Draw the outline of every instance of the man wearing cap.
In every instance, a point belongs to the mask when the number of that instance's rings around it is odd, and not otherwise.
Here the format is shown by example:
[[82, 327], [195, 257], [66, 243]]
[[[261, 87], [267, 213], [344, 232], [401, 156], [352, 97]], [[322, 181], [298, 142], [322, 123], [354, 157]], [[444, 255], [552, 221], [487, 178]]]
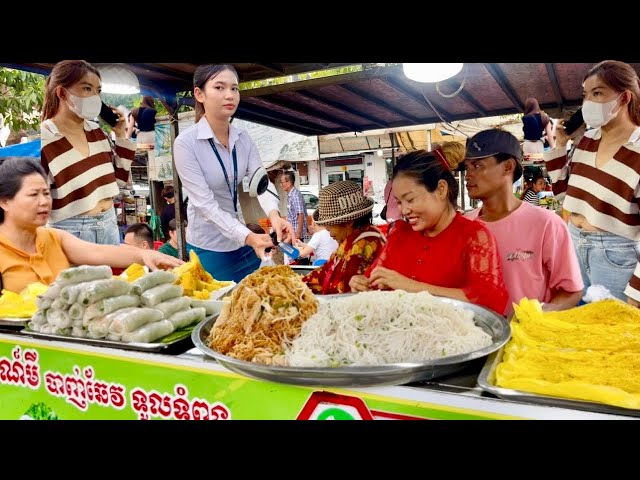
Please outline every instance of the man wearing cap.
[[340, 245], [327, 262], [301, 279], [316, 293], [327, 294], [347, 293], [351, 291], [349, 282], [353, 276], [363, 274], [376, 259], [383, 249], [386, 238], [372, 223], [373, 200], [364, 196], [361, 186], [352, 181], [340, 181], [319, 190], [319, 208], [313, 213], [313, 219], [316, 224], [326, 227], [332, 237]]
[[468, 218], [480, 220], [489, 228], [497, 240], [505, 282], [509, 295], [507, 314], [513, 312], [512, 303], [517, 303], [525, 297], [543, 302], [545, 310], [557, 310], [575, 307], [582, 296], [583, 284], [575, 252], [566, 225], [560, 216], [546, 209], [541, 209], [520, 200], [513, 193], [513, 183], [522, 176], [522, 152], [518, 141], [511, 133], [497, 129], [488, 129], [480, 132], [467, 140], [465, 165], [467, 190], [470, 198], [482, 200], [482, 207], [465, 214]]

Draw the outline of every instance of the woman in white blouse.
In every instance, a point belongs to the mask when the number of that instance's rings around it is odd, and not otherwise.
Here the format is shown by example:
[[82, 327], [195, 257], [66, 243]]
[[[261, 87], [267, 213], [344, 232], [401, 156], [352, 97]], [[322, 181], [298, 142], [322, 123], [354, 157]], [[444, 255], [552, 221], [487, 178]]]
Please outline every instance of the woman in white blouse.
[[[181, 133], [175, 140], [174, 153], [176, 168], [189, 201], [187, 213], [189, 228], [186, 235], [187, 251], [194, 250], [198, 255], [204, 268], [216, 279], [239, 281], [258, 268], [267, 248], [274, 246], [270, 236], [251, 232], [240, 218], [238, 198], [238, 188], [245, 176], [251, 177], [262, 165], [258, 150], [247, 132], [232, 125], [230, 119], [237, 109], [240, 99], [237, 73], [231, 65], [200, 65], [194, 73], [194, 92], [196, 112], [196, 123]], [[293, 238], [293, 227], [279, 216], [277, 197], [266, 192], [257, 197], [277, 234], [278, 240], [289, 241]], [[275, 193], [275, 188], [270, 181], [268, 189]]]

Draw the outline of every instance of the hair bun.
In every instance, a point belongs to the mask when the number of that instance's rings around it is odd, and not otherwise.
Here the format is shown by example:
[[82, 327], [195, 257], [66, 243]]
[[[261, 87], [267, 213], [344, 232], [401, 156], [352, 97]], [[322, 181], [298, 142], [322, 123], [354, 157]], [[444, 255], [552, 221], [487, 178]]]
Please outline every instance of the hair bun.
[[459, 142], [452, 141], [450, 142], [446, 142], [442, 144], [438, 147], [443, 153], [449, 166], [453, 170], [457, 169], [459, 165], [464, 159], [466, 155], [466, 150], [465, 145]]

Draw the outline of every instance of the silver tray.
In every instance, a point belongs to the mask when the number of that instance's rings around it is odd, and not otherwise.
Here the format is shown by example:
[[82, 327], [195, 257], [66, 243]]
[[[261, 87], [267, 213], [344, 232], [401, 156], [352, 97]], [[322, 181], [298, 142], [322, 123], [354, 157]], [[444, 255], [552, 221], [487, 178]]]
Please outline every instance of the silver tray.
[[0, 318], [0, 327], [11, 327], [11, 329], [20, 329], [24, 328], [25, 323], [29, 321], [31, 318]]
[[258, 364], [229, 357], [214, 350], [206, 345], [206, 339], [218, 316], [203, 321], [192, 331], [192, 340], [196, 347], [206, 355], [211, 357], [230, 370], [252, 378], [283, 383], [308, 386], [360, 387], [404, 384], [424, 380], [428, 380], [449, 375], [465, 368], [470, 361], [486, 356], [497, 350], [507, 342], [511, 333], [509, 324], [505, 318], [485, 308], [465, 302], [441, 297], [441, 301], [469, 309], [474, 311], [476, 324], [492, 336], [494, 342], [489, 346], [471, 353], [452, 356], [421, 363], [400, 363], [375, 366], [341, 367], [334, 368], [320, 367], [281, 367]]
[[478, 386], [484, 390], [500, 398], [532, 404], [540, 404], [600, 413], [640, 417], [640, 410], [625, 408], [596, 402], [558, 397], [548, 396], [495, 386], [495, 369], [502, 360], [504, 348], [501, 348], [489, 356], [477, 379]]
[[303, 265], [289, 265], [289, 267], [297, 273], [302, 276], [306, 275], [320, 267], [321, 266]]
[[[124, 342], [101, 339], [94, 339], [53, 334], [38, 332], [33, 331], [27, 328], [23, 328], [19, 333], [23, 335], [46, 340], [67, 342], [100, 347], [147, 352], [169, 354], [181, 354], [193, 348], [192, 336], [188, 335], [182, 338], [166, 343], [148, 343]], [[204, 320], [216, 318], [212, 316]]]

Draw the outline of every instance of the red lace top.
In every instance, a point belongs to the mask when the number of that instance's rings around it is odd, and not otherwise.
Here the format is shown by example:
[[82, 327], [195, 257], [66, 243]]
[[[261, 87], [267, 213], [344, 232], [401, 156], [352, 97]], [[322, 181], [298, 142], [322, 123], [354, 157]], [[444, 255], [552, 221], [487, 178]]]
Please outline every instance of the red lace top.
[[488, 307], [499, 313], [504, 314], [508, 299], [508, 294], [504, 284], [497, 244], [491, 232], [479, 222], [470, 220], [457, 213], [450, 225], [434, 237], [427, 237], [421, 232], [414, 232], [409, 224], [399, 219], [390, 230], [386, 246], [379, 258], [364, 274], [368, 277], [376, 266], [381, 265], [414, 280], [436, 286], [462, 289], [470, 302]]
[[302, 279], [314, 293], [329, 294], [346, 293], [351, 291], [349, 283], [352, 276], [362, 274], [376, 259], [384, 247], [385, 237], [374, 225], [368, 225], [351, 233], [339, 246], [327, 262], [317, 269], [304, 276]]

